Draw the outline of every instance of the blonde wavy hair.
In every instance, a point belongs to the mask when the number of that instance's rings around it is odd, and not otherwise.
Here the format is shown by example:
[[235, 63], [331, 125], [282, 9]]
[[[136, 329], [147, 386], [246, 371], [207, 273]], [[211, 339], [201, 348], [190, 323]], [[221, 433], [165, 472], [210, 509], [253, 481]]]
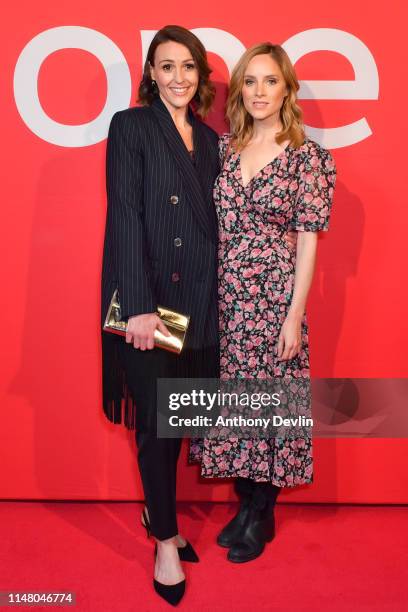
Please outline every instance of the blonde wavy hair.
[[229, 121], [232, 138], [230, 143], [238, 150], [243, 149], [253, 136], [253, 118], [246, 110], [243, 102], [242, 93], [245, 72], [250, 61], [257, 55], [268, 54], [278, 65], [285, 81], [288, 92], [280, 111], [280, 117], [283, 128], [276, 136], [276, 142], [279, 144], [289, 139], [291, 146], [297, 148], [304, 143], [305, 136], [302, 111], [297, 102], [297, 93], [299, 85], [293, 65], [283, 47], [266, 42], [252, 46], [243, 55], [235, 66], [231, 77], [226, 107], [226, 115]]

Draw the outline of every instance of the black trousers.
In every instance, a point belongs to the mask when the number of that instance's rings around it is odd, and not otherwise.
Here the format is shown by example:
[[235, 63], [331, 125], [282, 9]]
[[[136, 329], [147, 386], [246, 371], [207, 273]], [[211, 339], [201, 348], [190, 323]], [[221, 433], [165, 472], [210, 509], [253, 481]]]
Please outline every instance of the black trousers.
[[157, 438], [157, 378], [211, 378], [219, 376], [219, 356], [218, 347], [210, 347], [199, 349], [184, 349], [179, 356], [160, 349], [141, 351], [124, 342], [121, 346], [121, 359], [126, 375], [127, 384], [136, 404], [136, 442], [138, 450], [138, 462], [152, 533], [157, 539], [162, 540], [175, 536], [178, 532], [176, 509], [176, 495], [177, 465], [182, 439]]

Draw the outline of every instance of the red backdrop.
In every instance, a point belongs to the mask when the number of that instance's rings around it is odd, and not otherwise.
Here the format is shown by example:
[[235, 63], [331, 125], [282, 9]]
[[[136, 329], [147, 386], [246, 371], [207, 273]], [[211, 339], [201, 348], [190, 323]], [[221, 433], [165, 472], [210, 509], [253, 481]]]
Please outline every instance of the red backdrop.
[[[319, 262], [308, 310], [311, 333], [312, 372], [316, 376], [407, 377], [407, 291], [405, 284], [407, 207], [405, 183], [406, 99], [406, 16], [402, 0], [373, 7], [372, 2], [355, 3], [347, 0], [281, 3], [259, 2], [253, 6], [240, 0], [207, 3], [202, 10], [183, 0], [176, 4], [121, 2], [116, 10], [106, 3], [73, 1], [64, 6], [41, 0], [36, 3], [11, 3], [3, 11], [0, 37], [2, 68], [0, 75], [2, 148], [1, 247], [3, 306], [1, 370], [1, 498], [141, 499], [132, 433], [110, 424], [101, 413], [99, 325], [99, 288], [105, 212], [104, 166], [107, 126], [112, 110], [133, 105], [142, 67], [143, 41], [169, 21], [198, 31], [209, 50], [218, 92], [216, 108], [208, 122], [219, 131], [225, 130], [222, 112], [229, 67], [243, 48], [266, 39], [286, 45], [302, 82], [301, 101], [311, 133], [332, 149], [338, 168], [338, 181], [330, 232], [319, 241]], [[315, 441], [315, 481], [313, 485], [284, 493], [287, 501], [407, 502], [406, 439], [340, 440]], [[184, 454], [180, 466], [179, 499], [227, 499], [232, 495], [229, 483], [198, 482], [198, 468], [186, 465]]]

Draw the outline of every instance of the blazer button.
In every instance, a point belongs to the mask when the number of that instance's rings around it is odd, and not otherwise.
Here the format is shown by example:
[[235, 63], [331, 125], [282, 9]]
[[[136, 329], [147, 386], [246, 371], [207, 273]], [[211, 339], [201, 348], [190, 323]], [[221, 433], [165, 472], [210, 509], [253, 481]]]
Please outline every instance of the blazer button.
[[170, 203], [174, 205], [178, 204], [179, 200], [178, 196], [176, 195], [172, 195], [170, 198]]
[[180, 247], [182, 245], [182, 241], [181, 238], [178, 237], [174, 239], [174, 244], [176, 247]]
[[180, 280], [180, 276], [178, 272], [173, 272], [171, 276], [172, 283], [173, 282], [178, 282]]

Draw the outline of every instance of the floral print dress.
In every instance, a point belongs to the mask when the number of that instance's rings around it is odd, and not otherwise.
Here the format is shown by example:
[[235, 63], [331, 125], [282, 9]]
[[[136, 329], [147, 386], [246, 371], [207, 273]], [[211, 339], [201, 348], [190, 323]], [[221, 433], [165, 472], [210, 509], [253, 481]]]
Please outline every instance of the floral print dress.
[[[226, 134], [219, 140], [219, 150], [222, 169], [214, 187], [214, 197], [219, 223], [219, 319], [222, 379], [293, 377], [309, 378], [308, 328], [305, 314], [302, 321], [302, 339], [300, 353], [291, 360], [277, 361], [277, 344], [292, 298], [296, 260], [296, 250], [288, 247], [284, 237], [288, 230], [307, 231], [327, 231], [336, 176], [335, 165], [331, 154], [315, 142], [307, 138], [302, 146], [294, 148], [290, 145], [255, 175], [244, 188], [239, 155], [230, 144], [230, 135]], [[202, 477], [224, 477], [237, 476], [260, 481], [269, 481], [280, 487], [293, 486], [313, 482], [312, 439], [303, 436], [296, 438], [247, 439], [235, 437], [220, 439], [210, 437], [203, 440], [193, 439], [190, 445], [190, 460], [200, 460]], [[304, 410], [305, 416], [311, 416], [309, 403]]]

